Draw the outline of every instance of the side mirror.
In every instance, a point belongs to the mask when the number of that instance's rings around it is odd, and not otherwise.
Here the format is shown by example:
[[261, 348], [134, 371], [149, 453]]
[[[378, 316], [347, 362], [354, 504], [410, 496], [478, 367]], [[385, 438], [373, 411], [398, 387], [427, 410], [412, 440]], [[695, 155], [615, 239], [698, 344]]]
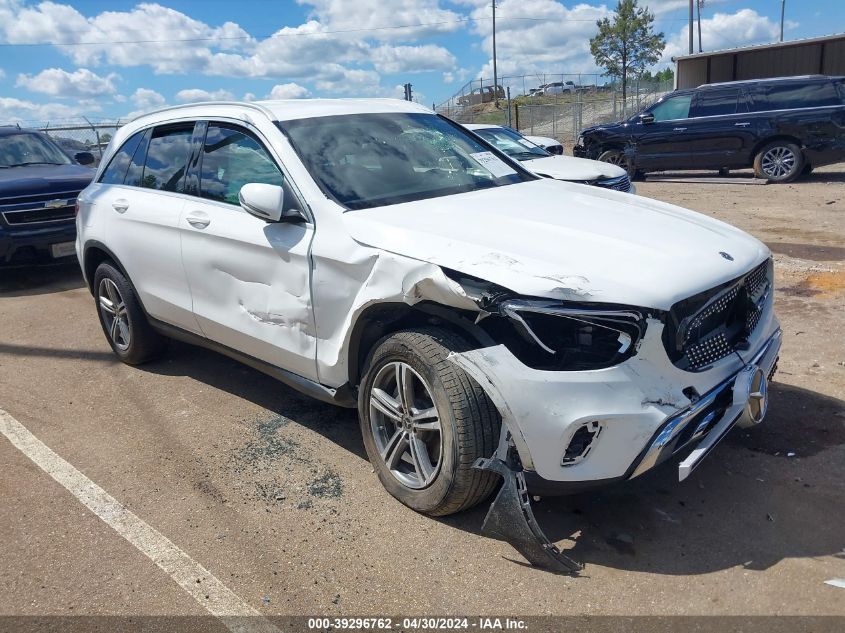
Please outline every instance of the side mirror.
[[284, 189], [280, 186], [261, 183], [249, 183], [241, 187], [239, 194], [240, 205], [250, 214], [269, 222], [301, 222], [306, 220], [301, 211], [294, 209], [284, 210]]
[[639, 116], [640, 122], [645, 125], [653, 124], [655, 120], [653, 113], [645, 113], [640, 115]]
[[75, 153], [74, 158], [78, 164], [85, 165], [85, 166], [93, 164], [95, 162], [95, 158], [93, 154], [86, 151], [83, 151]]

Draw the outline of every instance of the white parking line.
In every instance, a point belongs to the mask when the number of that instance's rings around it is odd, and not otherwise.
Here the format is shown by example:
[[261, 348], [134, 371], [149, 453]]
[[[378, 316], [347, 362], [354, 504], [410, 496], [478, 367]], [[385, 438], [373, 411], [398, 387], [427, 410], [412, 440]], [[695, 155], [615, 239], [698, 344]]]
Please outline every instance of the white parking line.
[[43, 443], [7, 412], [0, 408], [0, 432], [26, 456], [71, 493], [90, 510], [165, 572], [210, 613], [218, 618], [232, 633], [280, 633], [274, 626], [206, 569], [154, 528], [146, 523]]

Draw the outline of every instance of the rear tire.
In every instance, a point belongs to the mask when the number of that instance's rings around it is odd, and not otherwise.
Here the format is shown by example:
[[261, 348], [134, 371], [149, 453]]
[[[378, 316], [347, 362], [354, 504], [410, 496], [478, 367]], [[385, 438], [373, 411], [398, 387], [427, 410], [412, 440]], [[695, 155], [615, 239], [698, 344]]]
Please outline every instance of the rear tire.
[[462, 352], [470, 348], [467, 341], [449, 331], [433, 327], [398, 331], [381, 340], [368, 358], [359, 392], [359, 418], [366, 451], [375, 471], [386, 490], [399, 501], [417, 511], [432, 516], [443, 516], [461, 511], [482, 502], [498, 485], [498, 476], [471, 467], [478, 457], [491, 457], [498, 443], [501, 423], [498, 411], [479, 385], [447, 358], [450, 352]]
[[125, 363], [132, 365], [144, 363], [160, 355], [165, 346], [165, 340], [149, 324], [132, 286], [123, 274], [112, 263], [104, 262], [97, 267], [94, 277], [94, 291], [98, 315], [105, 335], [115, 354]]
[[792, 182], [801, 174], [804, 163], [803, 155], [800, 148], [793, 143], [786, 141], [775, 141], [763, 147], [754, 159], [754, 171], [756, 176], [773, 183], [783, 183]]

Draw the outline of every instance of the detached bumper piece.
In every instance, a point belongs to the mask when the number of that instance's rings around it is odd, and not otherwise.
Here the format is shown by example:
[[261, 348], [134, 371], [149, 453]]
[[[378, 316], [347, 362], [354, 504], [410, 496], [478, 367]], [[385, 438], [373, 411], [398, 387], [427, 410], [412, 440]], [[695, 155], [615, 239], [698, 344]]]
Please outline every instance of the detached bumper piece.
[[502, 486], [490, 507], [482, 525], [482, 534], [509, 543], [532, 565], [560, 573], [575, 574], [583, 569], [582, 565], [566, 556], [548, 539], [539, 526], [534, 515], [522, 470], [512, 470], [503, 460], [480, 458], [473, 464], [474, 468], [495, 472], [503, 478]]

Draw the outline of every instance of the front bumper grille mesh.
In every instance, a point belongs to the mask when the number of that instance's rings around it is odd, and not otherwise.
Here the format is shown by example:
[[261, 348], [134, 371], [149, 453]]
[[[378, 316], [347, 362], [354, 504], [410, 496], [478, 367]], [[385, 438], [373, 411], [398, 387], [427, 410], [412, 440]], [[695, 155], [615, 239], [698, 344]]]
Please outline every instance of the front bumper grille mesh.
[[[768, 260], [740, 278], [691, 300], [680, 302], [671, 311], [675, 323], [668, 329], [670, 336], [664, 339], [669, 355], [677, 366], [692, 371], [700, 371], [737, 350], [757, 328], [763, 316], [772, 282], [772, 264]], [[674, 346], [669, 342], [674, 338]]]

